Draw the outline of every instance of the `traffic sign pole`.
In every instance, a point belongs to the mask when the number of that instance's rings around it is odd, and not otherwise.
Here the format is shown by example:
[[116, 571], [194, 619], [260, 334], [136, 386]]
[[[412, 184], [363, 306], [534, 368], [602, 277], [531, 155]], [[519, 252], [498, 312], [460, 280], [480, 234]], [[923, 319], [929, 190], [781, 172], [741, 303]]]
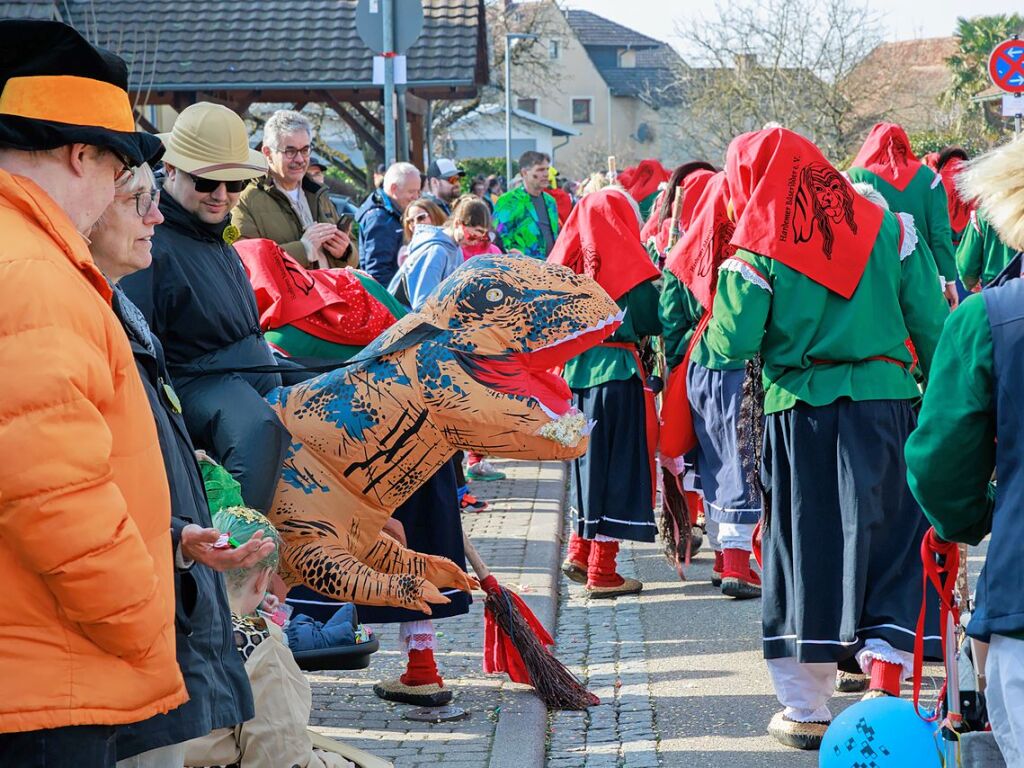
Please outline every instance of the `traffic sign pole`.
[[394, 103], [395, 86], [394, 81], [394, 0], [382, 0], [383, 48], [385, 74], [384, 91], [384, 107], [385, 165], [389, 166], [396, 161], [396, 149]]

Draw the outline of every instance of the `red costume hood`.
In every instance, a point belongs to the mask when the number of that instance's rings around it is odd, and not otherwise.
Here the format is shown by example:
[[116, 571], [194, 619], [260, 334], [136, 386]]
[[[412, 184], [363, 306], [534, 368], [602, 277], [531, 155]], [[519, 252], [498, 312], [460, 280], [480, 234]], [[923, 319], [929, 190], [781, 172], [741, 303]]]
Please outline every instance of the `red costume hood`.
[[365, 346], [396, 321], [385, 306], [370, 294], [350, 271], [345, 269], [307, 270], [271, 240], [263, 239], [238, 240], [234, 245], [247, 271], [257, 301], [261, 328], [267, 330], [289, 325], [326, 341], [344, 345]]
[[817, 147], [800, 135], [781, 127], [741, 135], [732, 141], [728, 150], [726, 170], [735, 213], [736, 227], [731, 243], [738, 247], [779, 261], [848, 299], [857, 287], [876, 239], [884, 215], [883, 210], [856, 193], [849, 181], [828, 162]]
[[[697, 201], [706, 184], [715, 174], [711, 171], [699, 169], [688, 174], [678, 188], [676, 194], [683, 195], [680, 211], [680, 220], [679, 225], [682, 231], [687, 227], [693, 215]], [[659, 225], [658, 220], [665, 191], [663, 191], [654, 206], [641, 234], [641, 243], [646, 245], [650, 238], [654, 237], [658, 254], [663, 254], [668, 246], [672, 225], [671, 216], [667, 216]]]
[[907, 134], [901, 126], [891, 123], [878, 123], [871, 130], [863, 146], [850, 166], [863, 168], [873, 173], [901, 191], [907, 187], [922, 165], [913, 152]]
[[665, 266], [688, 287], [706, 311], [710, 311], [717, 282], [718, 268], [721, 263], [735, 252], [735, 246], [730, 244], [735, 228], [728, 215], [729, 189], [726, 174], [722, 172], [715, 174], [704, 172], [708, 177], [701, 186], [694, 205], [690, 206], [690, 218], [684, 225], [683, 235], [670, 252]]
[[660, 162], [654, 159], [644, 159], [636, 166], [625, 169], [617, 175], [617, 182], [626, 189], [633, 198], [638, 202], [642, 201], [657, 191], [660, 184], [668, 181], [671, 175]]
[[974, 206], [965, 199], [960, 192], [957, 183], [957, 178], [965, 169], [966, 163], [958, 157], [954, 157], [945, 164], [940, 172], [941, 182], [946, 192], [950, 221], [953, 232], [962, 232], [969, 222], [970, 216]]
[[549, 262], [569, 267], [576, 273], [588, 275], [598, 282], [613, 299], [617, 300], [634, 287], [647, 280], [656, 279], [660, 274], [639, 239], [640, 222], [637, 208], [623, 191], [612, 187], [585, 195], [572, 211], [548, 258]]

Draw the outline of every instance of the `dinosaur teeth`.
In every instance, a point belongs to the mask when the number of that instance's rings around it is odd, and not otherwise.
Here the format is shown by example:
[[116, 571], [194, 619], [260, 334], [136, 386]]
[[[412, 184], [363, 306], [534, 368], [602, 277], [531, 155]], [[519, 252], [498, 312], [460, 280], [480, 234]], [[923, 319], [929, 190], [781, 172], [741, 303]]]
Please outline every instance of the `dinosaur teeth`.
[[576, 331], [556, 341], [540, 347], [533, 351], [538, 351], [553, 348], [572, 341], [588, 334], [602, 330], [609, 325], [623, 322], [625, 315], [625, 310], [620, 310], [619, 312], [602, 319], [595, 325], [579, 331]]

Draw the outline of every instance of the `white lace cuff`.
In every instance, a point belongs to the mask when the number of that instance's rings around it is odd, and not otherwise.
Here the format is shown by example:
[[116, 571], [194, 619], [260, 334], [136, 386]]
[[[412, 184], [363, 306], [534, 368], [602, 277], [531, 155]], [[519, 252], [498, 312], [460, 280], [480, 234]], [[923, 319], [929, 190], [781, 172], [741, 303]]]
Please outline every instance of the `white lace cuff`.
[[771, 294], [773, 294], [773, 290], [769, 282], [749, 264], [742, 260], [734, 257], [730, 257], [723, 262], [719, 268], [721, 270], [736, 272], [747, 281], [753, 284]]

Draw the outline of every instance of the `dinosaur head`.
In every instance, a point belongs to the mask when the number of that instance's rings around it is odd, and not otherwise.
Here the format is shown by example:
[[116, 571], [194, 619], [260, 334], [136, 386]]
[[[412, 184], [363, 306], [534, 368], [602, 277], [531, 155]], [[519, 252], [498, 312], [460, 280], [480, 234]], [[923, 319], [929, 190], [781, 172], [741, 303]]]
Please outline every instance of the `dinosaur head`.
[[[420, 387], [432, 420], [455, 447], [497, 456], [540, 459], [575, 457], [584, 453], [589, 425], [572, 406], [570, 389], [562, 377], [553, 371], [613, 333], [623, 320], [620, 308], [595, 281], [563, 267], [530, 258], [507, 256], [481, 256], [468, 261], [441, 285], [419, 311], [404, 318], [383, 335], [395, 340], [406, 334], [422, 337], [415, 354]], [[373, 344], [388, 344], [386, 337]]]

